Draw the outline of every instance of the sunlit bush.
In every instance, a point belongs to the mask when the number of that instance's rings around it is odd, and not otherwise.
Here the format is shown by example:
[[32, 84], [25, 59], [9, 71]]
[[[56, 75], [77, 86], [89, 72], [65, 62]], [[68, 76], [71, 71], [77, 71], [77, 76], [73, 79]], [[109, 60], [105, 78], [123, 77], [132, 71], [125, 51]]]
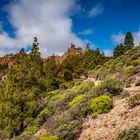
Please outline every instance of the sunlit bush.
[[140, 93], [138, 93], [128, 99], [128, 105], [132, 108], [140, 104]]
[[90, 108], [92, 113], [94, 117], [99, 114], [105, 113], [109, 112], [112, 107], [113, 103], [112, 99], [108, 96], [104, 95], [97, 97], [94, 99], [92, 101], [90, 105]]
[[78, 96], [77, 96], [71, 101], [67, 104], [70, 106], [70, 107], [79, 102], [79, 101], [86, 95], [82, 94]]

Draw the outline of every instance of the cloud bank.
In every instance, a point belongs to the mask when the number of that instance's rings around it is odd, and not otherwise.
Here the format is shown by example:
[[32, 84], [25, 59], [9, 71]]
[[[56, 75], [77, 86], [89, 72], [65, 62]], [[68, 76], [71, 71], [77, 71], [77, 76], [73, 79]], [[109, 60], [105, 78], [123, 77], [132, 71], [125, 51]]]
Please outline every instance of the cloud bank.
[[78, 33], [81, 35], [89, 35], [94, 33], [92, 29], [88, 28], [90, 29], [85, 29], [82, 31]]
[[33, 42], [33, 37], [37, 36], [40, 43], [40, 50], [42, 54], [42, 56], [47, 56], [52, 54], [56, 54], [61, 55], [69, 46], [71, 42], [75, 43], [78, 46], [82, 46], [82, 41], [76, 34], [72, 32], [72, 20], [70, 17], [73, 13], [69, 11], [75, 11], [72, 9], [76, 9], [77, 5], [76, 1], [74, 0], [19, 0], [12, 3], [7, 6], [7, 10], [9, 17], [10, 22], [13, 27], [14, 27], [15, 31], [15, 36], [14, 38], [10, 37], [8, 33], [4, 31], [0, 32], [0, 42], [1, 46], [0, 47], [1, 51], [0, 55], [3, 55], [10, 52], [14, 53], [18, 51], [20, 48], [25, 47], [31, 46], [32, 40]]
[[[122, 32], [120, 32], [116, 34], [113, 34], [111, 37], [114, 44], [116, 45], [124, 42], [125, 34], [122, 33]], [[140, 44], [140, 27], [137, 32], [132, 32], [134, 39], [134, 43], [136, 46]]]

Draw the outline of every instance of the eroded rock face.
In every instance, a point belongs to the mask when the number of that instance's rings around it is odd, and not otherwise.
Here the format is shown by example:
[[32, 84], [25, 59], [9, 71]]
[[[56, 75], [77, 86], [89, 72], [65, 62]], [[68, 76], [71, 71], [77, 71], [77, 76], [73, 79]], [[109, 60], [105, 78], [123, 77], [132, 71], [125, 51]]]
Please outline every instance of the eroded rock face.
[[89, 46], [85, 48], [87, 49], [84, 51], [81, 47], [77, 47], [73, 44], [71, 44], [71, 45], [67, 50], [62, 56], [57, 56], [59, 55], [55, 56], [50, 56], [44, 60], [47, 60], [53, 58], [57, 61], [55, 62], [60, 62], [61, 63], [68, 57], [72, 55], [84, 55], [87, 50], [90, 50], [90, 47]]
[[16, 55], [12, 55], [12, 54], [9, 55], [10, 54], [6, 55], [2, 57], [0, 57], [0, 65], [5, 65], [10, 66], [8, 65], [13, 65], [15, 62]]

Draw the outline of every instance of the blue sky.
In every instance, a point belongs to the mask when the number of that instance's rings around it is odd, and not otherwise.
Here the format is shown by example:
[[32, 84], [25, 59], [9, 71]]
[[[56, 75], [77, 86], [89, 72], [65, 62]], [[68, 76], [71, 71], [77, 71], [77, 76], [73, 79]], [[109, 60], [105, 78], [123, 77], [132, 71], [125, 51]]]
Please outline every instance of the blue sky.
[[111, 55], [115, 46], [119, 43], [123, 41], [125, 33], [130, 30], [134, 34], [135, 44], [139, 44], [140, 40], [140, 29], [139, 31], [140, 23], [140, 0], [29, 0], [1, 0], [0, 3], [0, 56], [10, 52], [15, 53], [23, 47], [28, 51], [30, 47], [34, 36], [38, 37], [40, 44], [40, 50], [43, 56], [45, 57], [49, 55], [56, 54], [61, 55], [69, 47], [71, 42], [75, 43], [77, 47], [85, 47], [85, 43], [90, 42], [92, 49], [99, 47], [107, 55]]

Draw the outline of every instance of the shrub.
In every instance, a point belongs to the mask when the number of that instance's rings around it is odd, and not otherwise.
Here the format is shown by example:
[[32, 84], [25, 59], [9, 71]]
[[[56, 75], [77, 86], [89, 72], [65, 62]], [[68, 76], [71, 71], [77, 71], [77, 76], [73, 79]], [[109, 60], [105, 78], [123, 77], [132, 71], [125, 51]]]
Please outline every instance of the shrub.
[[128, 99], [128, 105], [132, 108], [140, 104], [140, 93], [138, 93]]
[[28, 126], [25, 130], [25, 134], [30, 135], [34, 134], [36, 131], [37, 133], [38, 127], [34, 125], [32, 126]]
[[73, 81], [71, 82], [63, 83], [60, 85], [60, 89], [63, 90], [71, 88], [74, 86], [74, 82]]
[[70, 108], [64, 113], [64, 118], [66, 121], [70, 121], [78, 119], [79, 120], [84, 118], [82, 117], [85, 117], [88, 113], [90, 109], [89, 108], [90, 103], [92, 98], [94, 97], [90, 95], [88, 96], [86, 96], [82, 99], [76, 104], [74, 105]]
[[70, 107], [79, 102], [79, 101], [86, 95], [82, 94], [76, 97], [70, 102], [68, 104]]
[[49, 108], [44, 108], [40, 113], [38, 116], [37, 121], [37, 123], [40, 127], [47, 119], [47, 118], [51, 116], [51, 114], [49, 110], [47, 109]]
[[73, 140], [77, 138], [75, 137], [79, 137], [78, 136], [81, 131], [82, 127], [81, 123], [82, 124], [80, 121], [76, 120], [72, 121], [71, 121], [66, 124], [65, 124], [61, 126], [57, 129], [56, 128], [56, 132], [55, 132], [57, 136], [58, 136], [60, 140]]
[[117, 95], [121, 94], [121, 93], [123, 90], [123, 84], [119, 79], [115, 78], [110, 78], [103, 81], [103, 82], [98, 85], [99, 86], [93, 87], [92, 91], [93, 90], [95, 92], [97, 93], [95, 94], [101, 95], [107, 93], [111, 95]]
[[46, 136], [42, 136], [38, 139], [41, 140], [58, 140], [60, 139], [56, 136], [52, 136], [48, 135]]
[[38, 116], [41, 117], [49, 117], [50, 116], [50, 112], [49, 112], [48, 108], [44, 108], [40, 113]]
[[52, 101], [56, 101], [57, 100], [64, 99], [65, 95], [65, 94], [60, 93], [54, 96], [51, 96], [53, 97], [49, 100]]
[[138, 86], [140, 86], [140, 78], [136, 83], [135, 85]]
[[136, 66], [139, 65], [140, 65], [140, 58], [132, 61], [132, 65]]
[[92, 101], [90, 105], [91, 112], [94, 114], [92, 115], [97, 114], [95, 115], [99, 114], [104, 113], [110, 112], [109, 111], [112, 107], [113, 103], [111, 98], [109, 96], [103, 95], [98, 97], [97, 97], [94, 99]]
[[81, 94], [82, 94], [89, 91], [94, 85], [94, 82], [93, 81], [89, 81], [89, 82], [84, 83], [79, 86], [78, 88], [78, 92]]
[[136, 126], [135, 127], [128, 129], [130, 130], [125, 130], [121, 132], [118, 136], [117, 140], [140, 140], [140, 127]]
[[121, 95], [123, 99], [124, 98], [131, 96], [130, 95], [130, 93], [126, 90], [124, 90]]
[[65, 121], [61, 119], [62, 120], [56, 120], [55, 124], [55, 128], [57, 128], [67, 123]]
[[125, 73], [128, 77], [129, 76], [133, 75], [134, 71], [134, 67], [132, 66], [128, 66], [125, 71]]

